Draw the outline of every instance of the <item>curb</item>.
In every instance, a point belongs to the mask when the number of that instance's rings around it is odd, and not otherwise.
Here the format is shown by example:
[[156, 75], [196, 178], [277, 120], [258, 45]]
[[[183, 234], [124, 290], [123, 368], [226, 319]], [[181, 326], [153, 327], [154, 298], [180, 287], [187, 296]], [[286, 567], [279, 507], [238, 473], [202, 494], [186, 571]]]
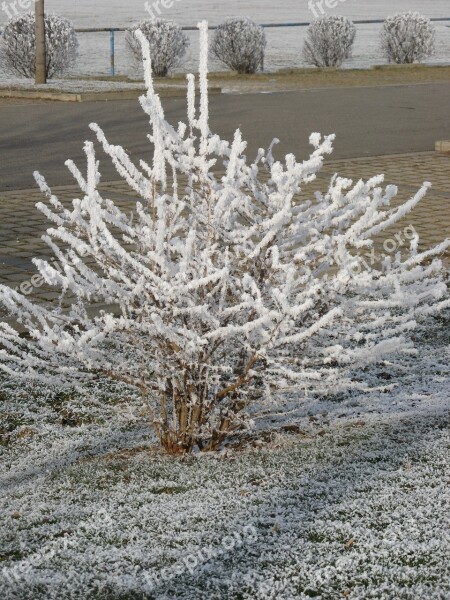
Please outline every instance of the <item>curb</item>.
[[450, 140], [445, 140], [447, 141], [437, 141], [435, 145], [435, 151], [440, 154], [443, 154], [450, 155]]
[[[83, 102], [102, 101], [125, 100], [137, 99], [147, 91], [143, 87], [142, 89], [128, 90], [78, 93], [66, 92], [4, 89], [0, 89], [0, 99], [16, 99], [39, 100], [66, 102]], [[172, 87], [156, 88], [156, 91], [161, 98], [184, 98], [187, 92], [185, 87], [177, 87]], [[218, 87], [213, 87], [209, 89], [210, 95], [218, 95], [222, 93], [222, 88]]]

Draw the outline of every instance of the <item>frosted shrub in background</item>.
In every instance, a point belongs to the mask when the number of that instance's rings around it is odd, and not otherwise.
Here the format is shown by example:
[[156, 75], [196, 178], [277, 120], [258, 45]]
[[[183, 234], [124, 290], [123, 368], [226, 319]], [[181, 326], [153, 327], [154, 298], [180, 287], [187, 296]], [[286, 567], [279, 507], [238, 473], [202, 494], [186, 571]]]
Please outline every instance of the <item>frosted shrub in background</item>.
[[[0, 62], [2, 69], [8, 73], [34, 79], [35, 73], [36, 47], [35, 30], [35, 17], [34, 12], [9, 20], [0, 39]], [[73, 25], [65, 19], [55, 15], [45, 15], [46, 65], [48, 79], [62, 74], [72, 66], [76, 59], [78, 50], [78, 41]]]
[[150, 20], [145, 20], [135, 25], [126, 32], [125, 38], [126, 46], [136, 67], [142, 65], [142, 49], [140, 44], [135, 35], [138, 30], [142, 32], [149, 44], [152, 57], [152, 70], [154, 75], [160, 77], [166, 77], [171, 70], [179, 65], [182, 58], [185, 55], [189, 42], [181, 27], [175, 22], [162, 19], [154, 19]]
[[266, 36], [263, 28], [247, 18], [230, 18], [218, 27], [214, 35], [211, 48], [212, 54], [231, 69], [241, 74], [251, 74], [264, 67], [264, 55], [266, 44]]
[[383, 25], [381, 36], [381, 40], [382, 48], [389, 62], [400, 64], [411, 64], [415, 62], [419, 62], [430, 56], [434, 53], [435, 43], [435, 29], [428, 18], [416, 12], [411, 12], [404, 14], [399, 14], [387, 18]]
[[336, 16], [329, 16], [314, 20], [307, 28], [306, 38], [303, 49], [303, 55], [306, 63], [319, 67], [340, 67], [345, 60], [351, 57], [352, 48], [355, 40], [356, 32], [356, 27], [351, 21], [344, 17]]
[[[153, 427], [163, 447], [171, 453], [218, 449], [232, 433], [251, 426], [251, 418], [268, 401], [275, 411], [284, 391], [289, 391], [291, 399], [349, 389], [367, 389], [363, 379], [355, 377], [355, 370], [399, 353], [413, 353], [411, 334], [419, 319], [449, 306], [442, 264], [436, 256], [450, 246], [450, 239], [428, 252], [419, 252], [416, 236], [405, 256], [387, 257], [380, 270], [360, 261], [358, 254], [370, 252], [374, 237], [401, 220], [426, 194], [428, 183], [408, 201], [394, 208], [390, 206], [397, 193], [396, 186], [381, 187], [383, 175], [355, 183], [334, 175], [324, 193], [305, 194], [303, 187], [314, 182], [327, 154], [331, 153], [333, 136], [311, 135], [312, 155], [299, 163], [291, 153], [282, 162], [262, 148], [250, 162], [245, 155], [247, 145], [238, 129], [231, 144], [210, 131], [207, 81], [208, 27], [202, 22], [198, 114], [194, 75], [188, 75], [187, 124], [180, 122], [175, 130], [165, 119], [161, 101], [154, 91], [148, 39], [137, 31], [143, 50], [147, 94], [139, 99], [152, 124], [153, 163], [135, 165], [121, 146], [111, 145], [99, 125], [90, 126], [121, 177], [140, 198], [133, 211], [123, 211], [101, 191], [99, 164], [91, 142], [86, 142], [87, 176], [70, 161], [66, 163], [83, 193], [69, 205], [63, 205], [38, 173], [35, 179], [49, 200], [37, 207], [53, 224], [43, 237], [60, 263], [58, 270], [50, 261], [33, 260], [45, 281], [61, 290], [61, 302], [68, 292], [76, 298], [69, 311], [38, 305], [5, 285], [0, 286], [0, 302], [29, 334], [23, 337], [8, 323], [0, 324], [0, 368], [11, 376], [62, 386], [105, 380], [119, 381], [139, 391]], [[94, 302], [104, 306], [100, 312], [91, 310]]]

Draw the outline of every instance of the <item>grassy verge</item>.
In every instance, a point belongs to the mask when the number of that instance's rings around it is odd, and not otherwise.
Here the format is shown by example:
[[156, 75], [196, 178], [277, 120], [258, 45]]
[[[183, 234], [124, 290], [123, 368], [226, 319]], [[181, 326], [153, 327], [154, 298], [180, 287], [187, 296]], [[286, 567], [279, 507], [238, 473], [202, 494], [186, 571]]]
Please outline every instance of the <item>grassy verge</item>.
[[[209, 78], [213, 85], [234, 90], [244, 89], [267, 90], [302, 89], [328, 87], [348, 87], [426, 83], [450, 82], [450, 66], [429, 66], [417, 64], [413, 65], [386, 65], [365, 69], [326, 69], [306, 68], [288, 69], [267, 73], [258, 73], [254, 75], [240, 75], [229, 72], [210, 73]], [[182, 84], [185, 80], [185, 74], [174, 74], [172, 77], [154, 80], [160, 84]], [[124, 76], [118, 76], [114, 79], [106, 77], [80, 77], [87, 80], [94, 79], [108, 81], [112, 80], [135, 83], [137, 81]]]
[[450, 319], [446, 316], [429, 321], [420, 331], [419, 356], [404, 362], [379, 365], [366, 374], [372, 384], [389, 381], [398, 385], [386, 392], [326, 398], [286, 398], [285, 409], [296, 410], [289, 427], [269, 414], [259, 423], [257, 435], [239, 450], [224, 450], [223, 454], [194, 456], [182, 461], [164, 456], [154, 443], [145, 413], [137, 400], [118, 388], [87, 391], [84, 396], [34, 388], [20, 389], [11, 382], [2, 382], [2, 414], [8, 416], [2, 454], [0, 538], [0, 598], [7, 600], [90, 598], [100, 600], [163, 599], [356, 598], [440, 599], [450, 597], [450, 513], [448, 504], [450, 480], [449, 381]]

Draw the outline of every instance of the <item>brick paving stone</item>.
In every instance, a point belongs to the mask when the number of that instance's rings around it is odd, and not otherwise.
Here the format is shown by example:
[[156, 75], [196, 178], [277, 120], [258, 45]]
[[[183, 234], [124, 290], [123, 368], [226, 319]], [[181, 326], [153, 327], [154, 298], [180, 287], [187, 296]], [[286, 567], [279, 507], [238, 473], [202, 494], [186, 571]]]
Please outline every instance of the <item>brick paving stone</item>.
[[[383, 244], [409, 225], [413, 225], [421, 237], [420, 248], [429, 248], [450, 237], [450, 156], [427, 152], [398, 155], [339, 160], [326, 160], [323, 171], [319, 173], [319, 181], [305, 188], [304, 193], [309, 194], [316, 189], [325, 189], [325, 183], [335, 173], [356, 180], [360, 178], [367, 179], [381, 173], [385, 173], [385, 184], [396, 184], [399, 189], [398, 201], [408, 199], [417, 191], [424, 181], [430, 181], [433, 187], [419, 205], [390, 231], [376, 240], [376, 250], [381, 255], [386, 255]], [[49, 223], [35, 208], [35, 203], [46, 200], [37, 190], [20, 190], [0, 193], [0, 282], [15, 288], [23, 282], [29, 281], [37, 272], [30, 259], [36, 256], [52, 261], [48, 246], [40, 239]], [[137, 198], [135, 192], [123, 181], [111, 181], [100, 184], [100, 189], [124, 210], [131, 211]], [[31, 297], [41, 302], [56, 301], [60, 293], [46, 284], [33, 289]], [[70, 203], [73, 198], [81, 196], [77, 186], [65, 186], [51, 190], [64, 203]], [[450, 253], [442, 258], [450, 267]], [[63, 302], [66, 306], [73, 300], [67, 296]]]
[[421, 186], [423, 182], [428, 181], [432, 183], [432, 191], [444, 196], [450, 194], [450, 157], [432, 152], [403, 155], [397, 155], [382, 157], [345, 160], [326, 161], [323, 171], [336, 172], [343, 176], [350, 176], [354, 178], [367, 178], [376, 174], [384, 173], [386, 184], [394, 183], [400, 187], [400, 183], [415, 188]]
[[[385, 184], [396, 184], [399, 190], [398, 202], [406, 200], [414, 195], [425, 181], [431, 182], [432, 186], [426, 196], [409, 215], [396, 224], [392, 231], [388, 230], [377, 241], [377, 246], [381, 247], [385, 240], [399, 232], [409, 225], [413, 225], [419, 234], [420, 240], [419, 249], [431, 248], [450, 236], [450, 157], [432, 152], [346, 160], [326, 161], [321, 177], [337, 173], [341, 176], [349, 177], [355, 180], [360, 178], [367, 179], [376, 174], [385, 173]], [[450, 266], [450, 254], [448, 250], [443, 258], [445, 263]]]

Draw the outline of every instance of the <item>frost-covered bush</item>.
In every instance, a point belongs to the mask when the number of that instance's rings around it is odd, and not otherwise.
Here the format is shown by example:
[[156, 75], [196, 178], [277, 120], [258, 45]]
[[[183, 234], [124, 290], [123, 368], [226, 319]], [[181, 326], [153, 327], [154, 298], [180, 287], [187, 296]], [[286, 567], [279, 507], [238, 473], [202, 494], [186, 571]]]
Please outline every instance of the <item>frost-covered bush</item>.
[[399, 14], [387, 18], [383, 25], [381, 36], [381, 40], [382, 48], [389, 62], [400, 64], [411, 64], [422, 60], [432, 55], [435, 47], [435, 29], [428, 18], [416, 12], [410, 12], [403, 14]]
[[185, 54], [186, 50], [189, 45], [188, 39], [180, 26], [175, 22], [162, 19], [152, 19], [150, 20], [145, 20], [133, 26], [126, 32], [125, 37], [126, 46], [133, 61], [136, 66], [142, 65], [142, 50], [141, 45], [136, 37], [136, 31], [141, 31], [149, 42], [152, 58], [152, 68], [154, 76], [165, 77], [174, 68], [179, 65], [182, 58]]
[[[35, 13], [29, 13], [9, 21], [0, 37], [0, 63], [3, 69], [8, 73], [31, 78], [35, 76], [36, 45], [35, 34]], [[78, 50], [78, 40], [73, 25], [67, 20], [59, 16], [45, 14], [46, 63], [47, 77], [51, 78], [62, 74], [73, 65], [76, 59]]]
[[346, 59], [350, 58], [356, 34], [356, 27], [349, 19], [339, 16], [328, 16], [314, 20], [307, 29], [306, 38], [303, 49], [303, 55], [306, 62], [317, 67], [339, 67]]
[[[230, 434], [251, 425], [251, 420], [265, 401], [275, 408], [285, 392], [300, 402], [304, 395], [366, 388], [364, 381], [355, 377], [355, 370], [399, 353], [414, 352], [410, 334], [420, 318], [450, 306], [441, 262], [436, 256], [450, 246], [450, 239], [430, 251], [419, 252], [415, 235], [408, 253], [386, 258], [379, 268], [359, 259], [374, 248], [374, 237], [397, 224], [426, 194], [428, 183], [406, 203], [390, 207], [397, 194], [396, 186], [381, 187], [383, 176], [357, 182], [334, 176], [325, 192], [307, 193], [303, 187], [314, 182], [335, 137], [311, 134], [313, 151], [309, 159], [298, 162], [291, 153], [282, 162], [262, 148], [250, 163], [245, 155], [247, 145], [238, 129], [231, 144], [210, 131], [208, 114], [207, 49], [208, 27], [201, 23], [200, 108], [197, 115], [194, 75], [188, 75], [188, 120], [174, 129], [165, 119], [160, 99], [154, 92], [149, 45], [143, 34], [136, 33], [143, 46], [147, 95], [139, 99], [152, 124], [153, 163], [135, 165], [122, 147], [110, 144], [99, 125], [90, 125], [121, 177], [140, 198], [132, 212], [122, 210], [101, 191], [99, 166], [92, 142], [86, 142], [87, 172], [85, 176], [70, 160], [66, 163], [83, 193], [69, 205], [62, 204], [39, 173], [34, 176], [49, 202], [37, 205], [53, 224], [44, 237], [61, 266], [39, 259], [33, 260], [46, 282], [61, 290], [61, 303], [68, 292], [77, 299], [66, 312], [36, 304], [7, 286], [0, 286], [0, 302], [29, 334], [22, 337], [10, 324], [0, 323], [0, 368], [8, 374], [59, 386], [105, 380], [119, 381], [139, 391], [160, 443], [171, 453], [217, 449]], [[100, 312], [91, 310], [94, 302], [104, 307]]]
[[259, 68], [263, 69], [264, 65], [264, 55], [266, 44], [266, 36], [263, 28], [247, 18], [229, 18], [216, 29], [212, 42], [211, 49], [213, 55], [231, 69], [241, 74], [248, 74], [255, 73]]

